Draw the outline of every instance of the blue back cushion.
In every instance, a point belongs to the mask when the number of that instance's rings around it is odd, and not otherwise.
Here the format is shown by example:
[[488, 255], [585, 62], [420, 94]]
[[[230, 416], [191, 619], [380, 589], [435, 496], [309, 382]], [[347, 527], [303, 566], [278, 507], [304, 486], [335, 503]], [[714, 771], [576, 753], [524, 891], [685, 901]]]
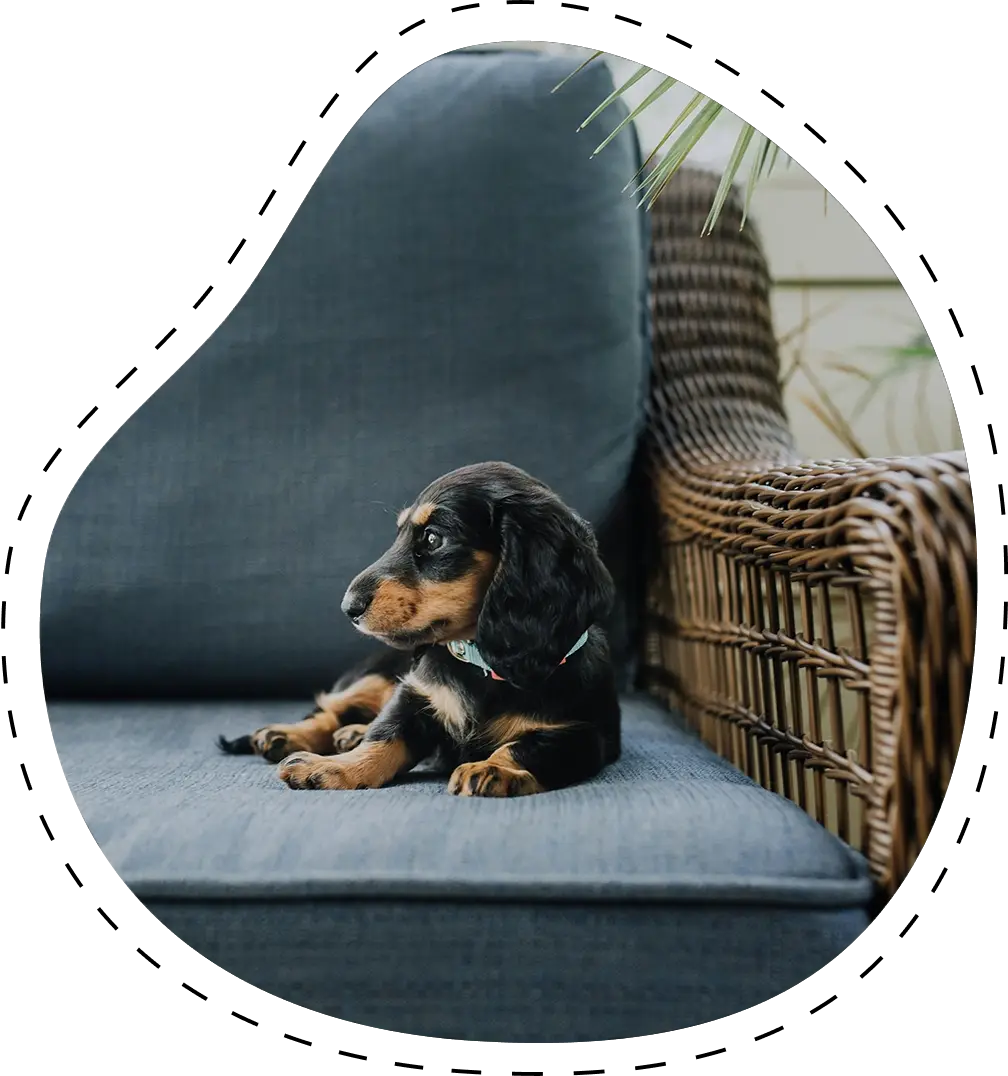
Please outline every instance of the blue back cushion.
[[[488, 51], [445, 55], [408, 75], [376, 102], [337, 150], [254, 283], [215, 334], [108, 442], [72, 491], [50, 542], [42, 594], [41, 639], [46, 690], [54, 696], [303, 696], [326, 686], [371, 644], [354, 632], [338, 608], [346, 586], [392, 540], [395, 516], [429, 481], [459, 464], [505, 458], [543, 479], [602, 531], [607, 558], [621, 580], [632, 557], [622, 501], [641, 424], [648, 363], [646, 332], [646, 218], [621, 189], [639, 165], [635, 139], [625, 132], [593, 162], [588, 153], [625, 113], [613, 107], [598, 129], [578, 136], [575, 128], [613, 88], [605, 67], [593, 65], [556, 95], [550, 89], [570, 71], [570, 60], [520, 52]], [[618, 653], [626, 651], [630, 618], [623, 603], [611, 626]]]

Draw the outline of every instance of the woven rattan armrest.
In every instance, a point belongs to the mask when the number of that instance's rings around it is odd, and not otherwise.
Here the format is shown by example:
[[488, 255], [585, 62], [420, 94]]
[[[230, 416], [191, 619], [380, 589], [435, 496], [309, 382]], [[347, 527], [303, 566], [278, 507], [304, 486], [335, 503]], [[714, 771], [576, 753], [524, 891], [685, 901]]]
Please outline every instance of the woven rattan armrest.
[[770, 279], [757, 238], [749, 226], [740, 232], [740, 207], [730, 203], [712, 236], [698, 238], [717, 180], [709, 175], [684, 171], [670, 184], [652, 215], [651, 306], [654, 353], [647, 433], [647, 463], [659, 532], [651, 568], [642, 674], [645, 685], [682, 713], [712, 747], [767, 788], [789, 797], [865, 855], [884, 892], [900, 883], [927, 837], [947, 786], [964, 721], [973, 660], [976, 578], [972, 496], [963, 453], [911, 458], [804, 463], [796, 458], [781, 399], [778, 359], [769, 306]]

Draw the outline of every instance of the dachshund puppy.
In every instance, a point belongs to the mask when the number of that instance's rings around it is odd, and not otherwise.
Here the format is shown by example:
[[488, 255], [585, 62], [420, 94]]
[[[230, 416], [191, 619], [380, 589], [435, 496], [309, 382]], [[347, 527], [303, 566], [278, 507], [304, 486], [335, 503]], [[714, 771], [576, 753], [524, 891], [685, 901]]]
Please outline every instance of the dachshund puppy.
[[291, 788], [356, 789], [385, 786], [424, 760], [435, 758], [452, 771], [447, 790], [462, 796], [518, 796], [561, 788], [590, 778], [619, 756], [619, 701], [605, 633], [600, 623], [611, 607], [615, 590], [590, 526], [540, 482], [508, 463], [485, 463], [461, 468], [438, 479], [398, 516], [396, 540], [382, 557], [352, 580], [341, 607], [359, 630], [391, 647], [341, 679], [330, 694], [318, 696], [316, 711], [299, 724], [269, 726], [236, 741], [219, 740], [221, 748], [232, 753], [256, 753], [279, 763], [279, 775]]

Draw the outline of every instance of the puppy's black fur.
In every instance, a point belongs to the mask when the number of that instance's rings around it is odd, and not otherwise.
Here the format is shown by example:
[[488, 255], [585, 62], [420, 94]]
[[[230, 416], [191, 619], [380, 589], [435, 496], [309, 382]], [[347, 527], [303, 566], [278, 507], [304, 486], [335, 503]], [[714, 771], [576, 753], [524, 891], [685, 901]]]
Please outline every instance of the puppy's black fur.
[[[280, 763], [279, 774], [291, 787], [334, 788], [378, 787], [434, 755], [452, 770], [448, 790], [461, 795], [518, 795], [559, 788], [588, 779], [619, 756], [619, 704], [607, 640], [601, 624], [615, 599], [612, 580], [601, 560], [592, 528], [542, 483], [507, 463], [485, 463], [458, 469], [433, 482], [399, 518], [392, 547], [350, 584], [342, 605], [359, 630], [391, 646], [339, 681], [331, 692], [318, 698], [318, 709], [300, 724], [268, 727], [235, 741], [220, 740], [223, 750], [258, 754]], [[493, 675], [454, 656], [445, 644], [453, 640], [473, 641]], [[587, 629], [587, 642], [567, 658], [568, 652]]]

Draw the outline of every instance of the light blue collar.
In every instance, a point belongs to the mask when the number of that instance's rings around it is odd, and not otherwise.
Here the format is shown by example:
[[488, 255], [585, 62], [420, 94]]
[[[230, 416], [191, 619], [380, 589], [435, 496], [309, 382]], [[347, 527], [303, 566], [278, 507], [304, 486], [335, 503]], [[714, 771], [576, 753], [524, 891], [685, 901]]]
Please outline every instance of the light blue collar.
[[[502, 680], [489, 666], [485, 661], [475, 643], [471, 641], [454, 640], [445, 644], [450, 653], [456, 658], [466, 663], [475, 665], [483, 670], [484, 674], [498, 680]], [[567, 653], [560, 664], [564, 662], [587, 642], [589, 634], [586, 630]]]

